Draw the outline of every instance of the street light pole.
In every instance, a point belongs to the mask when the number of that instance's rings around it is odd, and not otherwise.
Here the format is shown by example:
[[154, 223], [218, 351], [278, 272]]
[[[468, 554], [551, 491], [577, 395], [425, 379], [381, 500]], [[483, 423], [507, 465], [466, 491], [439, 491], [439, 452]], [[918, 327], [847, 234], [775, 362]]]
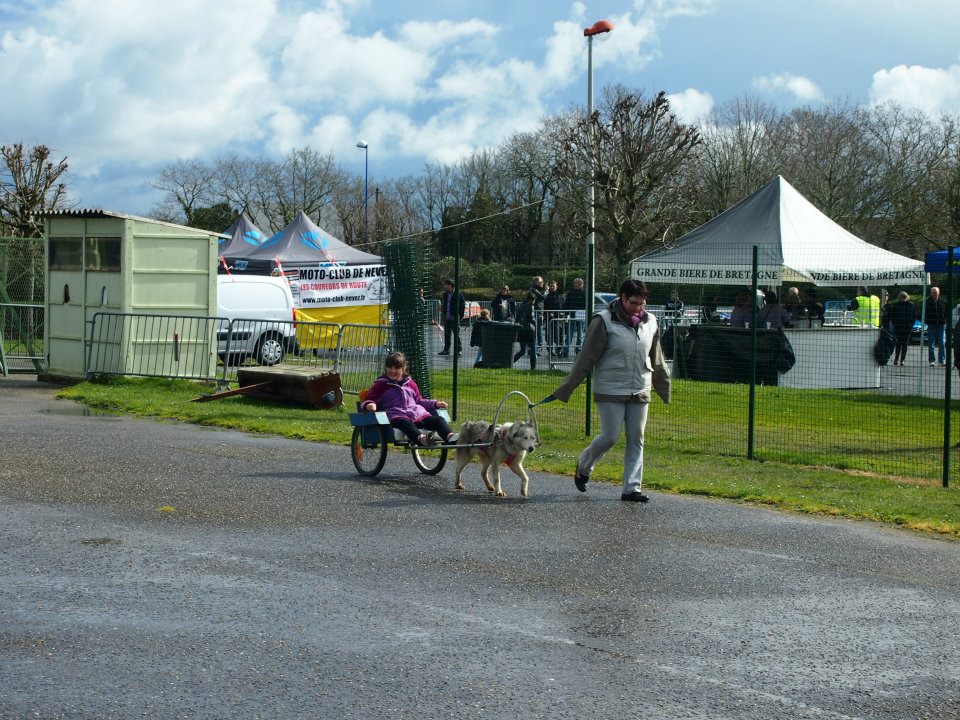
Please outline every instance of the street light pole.
[[356, 147], [364, 150], [365, 156], [364, 191], [364, 244], [369, 244], [368, 221], [368, 142], [361, 140], [356, 145]]
[[[590, 182], [588, 188], [588, 233], [586, 243], [587, 285], [585, 303], [585, 323], [589, 323], [594, 311], [595, 275], [595, 163], [592, 158], [590, 170]], [[607, 20], [600, 20], [590, 27], [584, 29], [583, 33], [588, 41], [588, 83], [587, 87], [588, 121], [592, 116], [594, 111], [593, 88], [593, 73], [592, 50], [594, 36], [611, 31], [614, 26]], [[592, 377], [588, 375], [586, 379], [586, 389], [585, 428], [587, 436], [591, 434], [592, 417], [591, 400]], [[591, 145], [593, 145], [593, 127], [589, 124], [591, 135]]]
[[[595, 278], [595, 164], [591, 160], [590, 175], [590, 183], [588, 189], [588, 234], [586, 242], [587, 280], [586, 303], [586, 320], [592, 317], [594, 306]], [[587, 100], [588, 118], [592, 117], [594, 109], [593, 74], [592, 49], [594, 36], [611, 31], [614, 27], [612, 23], [606, 20], [599, 20], [591, 27], [584, 29], [583, 33], [588, 41], [588, 61]], [[591, 128], [591, 141], [593, 132]]]

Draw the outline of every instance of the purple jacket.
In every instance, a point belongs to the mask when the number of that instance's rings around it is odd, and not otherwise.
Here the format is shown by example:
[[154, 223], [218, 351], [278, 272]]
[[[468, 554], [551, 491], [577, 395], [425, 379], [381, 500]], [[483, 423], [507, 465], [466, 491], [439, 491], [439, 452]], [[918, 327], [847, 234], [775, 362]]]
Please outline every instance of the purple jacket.
[[402, 418], [417, 422], [431, 415], [430, 411], [436, 408], [436, 401], [422, 397], [415, 381], [408, 374], [398, 381], [391, 380], [385, 373], [373, 383], [362, 405], [362, 409], [366, 410], [368, 403], [376, 403], [378, 411], [386, 412], [390, 420]]

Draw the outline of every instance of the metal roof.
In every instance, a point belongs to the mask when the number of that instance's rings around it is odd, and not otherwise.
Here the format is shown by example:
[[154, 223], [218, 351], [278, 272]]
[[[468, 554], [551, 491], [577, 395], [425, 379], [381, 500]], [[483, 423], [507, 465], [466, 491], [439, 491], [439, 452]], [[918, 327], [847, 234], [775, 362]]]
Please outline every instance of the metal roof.
[[82, 219], [94, 219], [113, 218], [153, 223], [169, 227], [180, 228], [216, 236], [229, 238], [230, 236], [223, 233], [200, 229], [169, 222], [97, 208], [78, 208], [74, 209], [65, 209], [43, 212], [38, 215], [43, 218], [54, 218], [58, 217]]

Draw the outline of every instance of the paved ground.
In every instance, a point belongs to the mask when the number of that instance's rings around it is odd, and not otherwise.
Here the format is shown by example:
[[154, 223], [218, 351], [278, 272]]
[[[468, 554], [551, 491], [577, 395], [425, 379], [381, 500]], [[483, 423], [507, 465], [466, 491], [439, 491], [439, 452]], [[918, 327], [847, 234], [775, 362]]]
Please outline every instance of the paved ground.
[[346, 448], [87, 413], [31, 379], [0, 381], [0, 718], [262, 717], [345, 718], [960, 718], [960, 545], [862, 523], [805, 518], [746, 506], [657, 494], [648, 506], [624, 506], [611, 485], [576, 494], [569, 479], [534, 473], [529, 500], [489, 498], [473, 470], [465, 494], [454, 493], [449, 468], [434, 479], [417, 475], [409, 456], [392, 457], [378, 480], [363, 480], [353, 472]]

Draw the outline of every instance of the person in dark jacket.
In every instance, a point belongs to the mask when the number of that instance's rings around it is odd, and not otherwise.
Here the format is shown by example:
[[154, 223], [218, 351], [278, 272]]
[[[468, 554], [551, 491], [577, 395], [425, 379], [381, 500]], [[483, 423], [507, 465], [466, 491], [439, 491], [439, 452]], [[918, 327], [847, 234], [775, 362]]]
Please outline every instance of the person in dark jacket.
[[507, 285], [503, 285], [491, 303], [492, 317], [493, 321], [500, 322], [512, 322], [516, 313], [516, 304], [510, 293], [510, 289]]
[[543, 276], [535, 276], [532, 281], [532, 284], [528, 292], [533, 294], [534, 298], [533, 307], [533, 313], [536, 326], [536, 331], [534, 352], [544, 344], [543, 304], [546, 294], [546, 286]]
[[939, 287], [930, 287], [930, 294], [925, 303], [924, 317], [927, 327], [928, 349], [928, 359], [931, 367], [935, 365], [935, 348], [936, 350], [936, 360], [941, 365], [945, 365], [945, 338], [944, 333], [947, 320], [947, 311], [946, 304], [940, 297]]
[[907, 292], [903, 291], [899, 293], [897, 301], [888, 305], [884, 322], [891, 326], [895, 338], [894, 357], [893, 366], [902, 366], [905, 361], [910, 336], [912, 332], [916, 316], [916, 310]]
[[455, 340], [454, 345], [455, 351], [458, 355], [462, 354], [461, 342], [459, 334], [460, 323], [464, 316], [466, 304], [462, 293], [455, 293], [455, 283], [451, 278], [443, 282], [444, 291], [441, 304], [441, 311], [443, 319], [444, 335], [444, 348], [438, 355], [449, 355], [451, 347], [451, 337]]
[[565, 324], [562, 317], [563, 297], [559, 290], [558, 282], [552, 279], [547, 285], [547, 292], [544, 301], [547, 344], [550, 355], [557, 356], [561, 354], [561, 349], [564, 344]]
[[[566, 293], [563, 306], [568, 315], [567, 340], [574, 348], [574, 353], [579, 353], [581, 349], [585, 327], [585, 321], [586, 295], [584, 289], [584, 280], [576, 277], [572, 282], [573, 288]], [[562, 355], [566, 358], [569, 354], [569, 345], [564, 348]]]
[[517, 307], [516, 321], [519, 326], [517, 339], [521, 349], [513, 356], [513, 361], [517, 362], [525, 352], [529, 352], [530, 368], [535, 370], [537, 357], [536, 346], [536, 328], [535, 309], [537, 301], [536, 294], [532, 291], [528, 291], [526, 297]]
[[477, 356], [473, 368], [483, 367], [482, 329], [484, 324], [490, 322], [490, 311], [486, 309], [482, 309], [479, 315], [474, 323], [471, 331], [470, 346], [478, 348]]

